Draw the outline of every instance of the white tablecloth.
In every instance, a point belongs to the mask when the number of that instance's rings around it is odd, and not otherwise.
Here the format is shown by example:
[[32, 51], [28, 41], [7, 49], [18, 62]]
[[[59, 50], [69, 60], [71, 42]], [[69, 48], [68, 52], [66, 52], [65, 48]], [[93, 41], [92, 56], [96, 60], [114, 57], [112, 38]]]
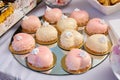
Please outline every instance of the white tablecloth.
[[[81, 75], [77, 75], [61, 76], [57, 76], [47, 75], [35, 72], [28, 69], [19, 64], [13, 57], [8, 48], [12, 35], [18, 27], [20, 24], [20, 22], [17, 24], [10, 30], [1, 38], [0, 39], [0, 71], [10, 74], [14, 76], [20, 77], [23, 80], [117, 80], [112, 71], [110, 66], [109, 59], [108, 57], [103, 63], [100, 64], [100, 65], [89, 71], [88, 72]], [[70, 4], [62, 9], [64, 13], [65, 12], [70, 12], [74, 10], [76, 8], [84, 9], [85, 10], [89, 12], [91, 18], [96, 17], [104, 18], [105, 19], [109, 21], [114, 16], [118, 15], [120, 13], [117, 13], [113, 15], [107, 16], [103, 15], [102, 13], [95, 9], [88, 3], [84, 0], [73, 0]], [[40, 4], [37, 8], [33, 10], [30, 14], [33, 14], [38, 16], [43, 15], [46, 7], [45, 6], [45, 5]]]

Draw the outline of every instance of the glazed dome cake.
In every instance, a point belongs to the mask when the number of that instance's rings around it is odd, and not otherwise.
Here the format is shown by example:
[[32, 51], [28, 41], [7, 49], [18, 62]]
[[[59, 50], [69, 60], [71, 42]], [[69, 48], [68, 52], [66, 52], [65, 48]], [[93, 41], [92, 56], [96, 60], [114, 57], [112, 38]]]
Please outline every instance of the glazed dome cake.
[[77, 22], [78, 27], [82, 27], [86, 26], [87, 22], [88, 24], [89, 19], [89, 15], [86, 11], [78, 9], [77, 7], [70, 15], [70, 17], [75, 19]]
[[110, 44], [109, 40], [105, 35], [101, 34], [95, 34], [89, 37], [88, 38], [85, 43], [84, 46], [86, 50], [87, 51], [91, 54], [98, 55], [104, 55], [108, 53], [110, 48]]
[[38, 29], [35, 35], [36, 37], [36, 42], [40, 44], [52, 44], [56, 42], [57, 42], [58, 38], [58, 33], [55, 27], [51, 25], [47, 22], [44, 22], [42, 26]]
[[64, 63], [65, 65], [65, 67], [63, 67], [65, 71], [66, 71], [72, 74], [78, 74], [83, 73], [87, 71], [91, 68], [92, 62], [91, 56], [85, 51], [81, 49], [73, 49], [69, 52], [68, 53], [65, 57]]
[[37, 30], [40, 26], [41, 28], [41, 22], [38, 17], [34, 15], [29, 15], [31, 16], [25, 16], [22, 21], [21, 25], [22, 29], [23, 32], [30, 33], [36, 33]]
[[9, 48], [12, 53], [15, 54], [26, 54], [30, 52], [34, 49], [35, 45], [35, 41], [33, 37], [30, 35], [26, 33], [20, 33], [16, 34], [13, 38], [13, 40]]
[[57, 8], [50, 8], [48, 6], [44, 14], [44, 19], [48, 22], [52, 24], [57, 23], [61, 18], [62, 17], [62, 13], [61, 9]]
[[73, 48], [80, 48], [83, 44], [84, 38], [83, 40], [83, 35], [77, 31], [75, 30], [70, 29], [66, 30], [63, 32], [62, 33], [60, 36], [58, 43], [59, 47], [60, 47], [65, 50], [71, 50]]
[[50, 49], [45, 46], [41, 46], [39, 47], [38, 47], [32, 50], [27, 57], [27, 58], [26, 62], [28, 67], [36, 71], [45, 71], [51, 69], [54, 65], [54, 60], [52, 52], [49, 50]]
[[77, 24], [76, 20], [72, 18], [68, 18], [67, 16], [63, 15], [61, 19], [57, 22], [56, 27], [59, 33], [61, 33], [65, 30], [70, 29], [77, 30], [78, 28], [77, 29]]
[[105, 21], [99, 18], [94, 18], [92, 19], [91, 19], [88, 23], [85, 28], [85, 32], [89, 35], [98, 34], [107, 34], [108, 32], [108, 26], [105, 22]]

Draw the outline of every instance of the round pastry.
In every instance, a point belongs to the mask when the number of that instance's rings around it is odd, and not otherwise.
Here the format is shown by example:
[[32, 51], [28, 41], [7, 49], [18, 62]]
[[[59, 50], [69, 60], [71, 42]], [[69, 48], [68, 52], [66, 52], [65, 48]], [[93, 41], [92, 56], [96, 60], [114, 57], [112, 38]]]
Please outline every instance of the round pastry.
[[38, 17], [33, 15], [29, 15], [31, 16], [25, 16], [22, 21], [21, 25], [22, 29], [23, 32], [30, 33], [35, 33], [40, 26], [41, 28], [41, 23]]
[[86, 41], [84, 46], [86, 50], [87, 51], [92, 54], [97, 55], [104, 55], [108, 53], [111, 46], [110, 47], [110, 43], [108, 39], [105, 35], [101, 34], [95, 34], [89, 37], [88, 38]]
[[49, 50], [50, 49], [45, 46], [40, 46], [40, 47], [33, 49], [33, 51], [28, 55], [26, 59], [26, 63], [29, 68], [34, 70], [37, 71], [45, 71], [51, 69], [54, 65], [54, 60], [52, 52]]
[[88, 24], [89, 19], [89, 15], [86, 11], [82, 10], [76, 8], [71, 14], [70, 17], [75, 19], [77, 21], [77, 25], [80, 27], [86, 26], [87, 22]]
[[56, 42], [58, 38], [57, 37], [58, 33], [56, 29], [51, 25], [48, 24], [50, 23], [45, 22], [37, 31], [35, 37], [36, 35], [36, 42], [40, 44], [52, 44]]
[[56, 26], [57, 29], [59, 33], [62, 33], [64, 30], [69, 29], [77, 30], [77, 24], [76, 20], [72, 18], [68, 18], [68, 17], [63, 15], [61, 19], [62, 20], [59, 20]]
[[44, 14], [44, 19], [48, 22], [52, 24], [56, 23], [60, 20], [62, 15], [62, 11], [58, 8], [54, 8], [52, 9], [48, 7], [47, 8], [47, 9]]
[[98, 18], [94, 18], [92, 19], [88, 22], [88, 23], [85, 28], [85, 30], [88, 35], [99, 34], [107, 34], [108, 32], [108, 26], [105, 22], [105, 21]]
[[71, 50], [73, 48], [80, 48], [82, 46], [83, 42], [83, 35], [76, 31], [77, 30], [73, 30], [69, 29], [71, 30], [66, 30], [61, 34], [58, 44], [62, 49], [67, 50]]
[[66, 66], [62, 66], [64, 69], [66, 71], [73, 74], [78, 74], [83, 73], [87, 71], [91, 68], [91, 64], [92, 62], [91, 57], [86, 51], [79, 49], [73, 49], [69, 52], [68, 53], [64, 58], [64, 65]]
[[35, 41], [33, 37], [31, 35], [24, 33], [19, 33], [15, 35], [12, 42], [10, 46], [10, 51], [15, 54], [25, 54], [30, 52], [34, 49], [35, 45]]

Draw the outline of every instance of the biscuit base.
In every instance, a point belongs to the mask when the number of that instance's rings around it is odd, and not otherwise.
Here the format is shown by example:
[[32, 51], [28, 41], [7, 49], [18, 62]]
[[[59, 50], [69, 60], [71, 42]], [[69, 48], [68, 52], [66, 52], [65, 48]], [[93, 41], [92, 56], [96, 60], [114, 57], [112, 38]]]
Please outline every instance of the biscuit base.
[[61, 45], [61, 44], [58, 40], [58, 45], [61, 49], [69, 51], [70, 50], [74, 48], [81, 48], [83, 46], [83, 42], [77, 46], [74, 46], [67, 48]]
[[[98, 34], [96, 33], [90, 33], [86, 30], [86, 26], [85, 28], [85, 32], [90, 36], [94, 34]], [[107, 31], [104, 33], [98, 33], [101, 34], [108, 35], [108, 28]]]
[[35, 32], [36, 31], [31, 31], [33, 30], [29, 31], [25, 29], [22, 29], [22, 33], [23, 32], [30, 34], [34, 34]]
[[41, 67], [43, 68], [34, 66], [32, 64], [27, 61], [27, 57], [26, 60], [26, 65], [31, 69], [37, 71], [41, 71], [41, 72], [50, 70], [51, 69], [55, 66], [57, 59], [54, 53], [53, 54], [53, 62], [50, 66], [46, 67]]
[[89, 53], [93, 55], [100, 56], [102, 56], [108, 54], [110, 51], [110, 45], [109, 48], [107, 51], [101, 52], [94, 51], [90, 49], [85, 45], [84, 46], [85, 50]]
[[31, 64], [26, 60], [26, 63], [29, 68], [36, 71], [45, 71], [49, 70], [53, 68], [53, 64], [49, 65], [51, 66], [45, 67], [39, 68], [41, 67], [36, 67]]
[[13, 54], [22, 55], [26, 54], [30, 52], [34, 49], [35, 46], [32, 46], [31, 49], [20, 51], [15, 51], [11, 45], [10, 44], [9, 49]]
[[[65, 64], [65, 57], [67, 56], [64, 56], [61, 61], [62, 67], [65, 71], [71, 74], [81, 74], [86, 72], [91, 69], [92, 65], [92, 64], [89, 65], [82, 69], [76, 70], [69, 70]], [[91, 61], [92, 63], [92, 60]]]
[[89, 20], [84, 23], [78, 24], [77, 23], [78, 27], [82, 27], [86, 26]]
[[47, 41], [41, 41], [36, 38], [35, 38], [37, 43], [43, 45], [49, 45], [57, 42], [58, 39], [56, 38], [55, 40]]

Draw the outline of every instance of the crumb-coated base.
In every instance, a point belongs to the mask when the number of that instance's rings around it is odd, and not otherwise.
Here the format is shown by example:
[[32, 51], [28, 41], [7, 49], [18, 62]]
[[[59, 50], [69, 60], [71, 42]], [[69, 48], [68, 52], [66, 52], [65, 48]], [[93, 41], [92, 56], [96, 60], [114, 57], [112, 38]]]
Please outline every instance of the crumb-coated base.
[[84, 46], [85, 50], [89, 53], [93, 55], [100, 56], [102, 56], [108, 54], [110, 51], [111, 46], [109, 42], [108, 45], [109, 47], [107, 51], [101, 52], [94, 51], [90, 49], [85, 45]]
[[20, 51], [15, 51], [11, 45], [10, 44], [9, 49], [13, 54], [22, 55], [26, 54], [32, 51], [35, 47], [36, 46], [31, 46], [31, 48], [26, 50]]
[[58, 41], [58, 45], [61, 49], [69, 51], [70, 50], [74, 48], [81, 48], [82, 47], [84, 42], [80, 43], [80, 44], [69, 47], [65, 47], [59, 42], [61, 41]]
[[56, 40], [46, 41], [41, 41], [36, 38], [35, 39], [38, 44], [45, 45], [49, 45], [57, 42], [58, 38], [54, 39]]
[[[61, 61], [62, 67], [65, 71], [71, 74], [81, 74], [87, 72], [92, 66], [92, 64], [91, 64], [90, 64], [84, 68], [83, 69], [75, 70], [69, 70], [65, 64], [65, 57], [67, 56], [64, 56]], [[92, 59], [91, 58], [91, 63], [92, 63]]]
[[[85, 32], [90, 36], [94, 34], [99, 34], [97, 33], [90, 33], [86, 30], [86, 26], [85, 28]], [[108, 35], [108, 28], [105, 33], [98, 33], [101, 34]]]

